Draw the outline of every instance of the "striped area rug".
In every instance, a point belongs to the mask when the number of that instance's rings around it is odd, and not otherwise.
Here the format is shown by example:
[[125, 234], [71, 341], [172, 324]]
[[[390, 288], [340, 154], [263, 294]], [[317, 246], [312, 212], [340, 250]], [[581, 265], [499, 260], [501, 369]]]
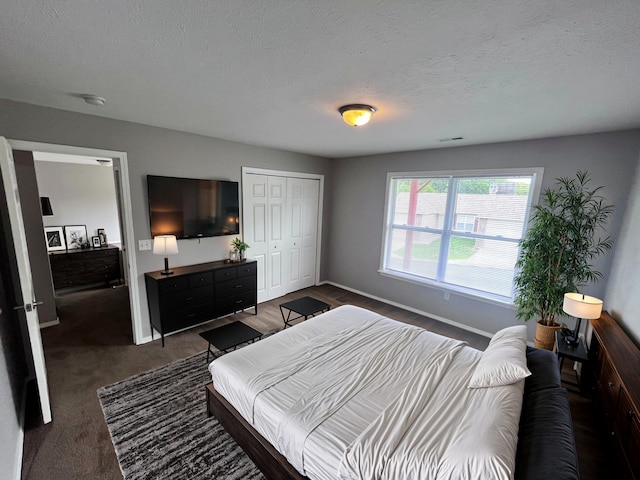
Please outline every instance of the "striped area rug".
[[98, 390], [98, 395], [123, 476], [125, 480], [160, 479], [164, 480], [227, 479], [260, 479], [264, 478], [257, 468], [214, 417], [207, 418], [204, 385], [210, 381], [205, 352], [135, 376]]

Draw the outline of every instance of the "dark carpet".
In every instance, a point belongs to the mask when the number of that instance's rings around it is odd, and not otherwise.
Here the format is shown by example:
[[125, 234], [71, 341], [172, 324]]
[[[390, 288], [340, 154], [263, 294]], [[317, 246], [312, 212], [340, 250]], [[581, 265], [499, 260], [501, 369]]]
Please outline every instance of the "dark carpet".
[[123, 476], [127, 480], [158, 479], [262, 479], [262, 474], [214, 417], [207, 418], [205, 400], [205, 385], [211, 378], [207, 368], [206, 351], [194, 356], [183, 359], [99, 389], [98, 395], [111, 436]]

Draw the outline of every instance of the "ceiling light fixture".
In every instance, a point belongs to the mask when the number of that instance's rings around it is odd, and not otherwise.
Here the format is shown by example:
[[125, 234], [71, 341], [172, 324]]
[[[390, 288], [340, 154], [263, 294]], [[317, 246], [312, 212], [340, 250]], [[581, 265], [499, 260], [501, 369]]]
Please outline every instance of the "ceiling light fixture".
[[98, 96], [89, 94], [85, 94], [81, 95], [81, 97], [87, 104], [97, 106], [101, 106], [105, 105], [106, 101], [107, 100], [103, 97]]
[[368, 123], [373, 115], [376, 111], [376, 108], [372, 106], [364, 104], [351, 104], [340, 107], [338, 110], [346, 124], [356, 127], [362, 126]]

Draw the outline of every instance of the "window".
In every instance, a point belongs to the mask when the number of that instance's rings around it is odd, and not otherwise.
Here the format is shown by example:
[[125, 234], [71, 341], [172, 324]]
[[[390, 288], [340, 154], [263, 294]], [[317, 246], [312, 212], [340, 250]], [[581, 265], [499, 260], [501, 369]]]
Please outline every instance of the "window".
[[456, 290], [497, 300], [510, 302], [513, 295], [513, 281], [518, 253], [518, 243], [524, 234], [533, 198], [537, 198], [543, 169], [517, 169], [497, 174], [493, 171], [447, 174], [440, 172], [413, 174], [389, 174], [387, 214], [381, 272], [408, 280], [440, 285]]

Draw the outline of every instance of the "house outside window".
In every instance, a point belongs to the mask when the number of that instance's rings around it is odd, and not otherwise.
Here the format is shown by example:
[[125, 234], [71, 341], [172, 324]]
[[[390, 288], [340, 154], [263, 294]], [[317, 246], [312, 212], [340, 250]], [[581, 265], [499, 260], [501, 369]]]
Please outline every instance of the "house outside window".
[[393, 173], [388, 175], [387, 208], [380, 273], [414, 282], [423, 283], [502, 302], [512, 302], [515, 265], [519, 252], [518, 243], [525, 233], [533, 198], [538, 199], [543, 168], [498, 171]]

